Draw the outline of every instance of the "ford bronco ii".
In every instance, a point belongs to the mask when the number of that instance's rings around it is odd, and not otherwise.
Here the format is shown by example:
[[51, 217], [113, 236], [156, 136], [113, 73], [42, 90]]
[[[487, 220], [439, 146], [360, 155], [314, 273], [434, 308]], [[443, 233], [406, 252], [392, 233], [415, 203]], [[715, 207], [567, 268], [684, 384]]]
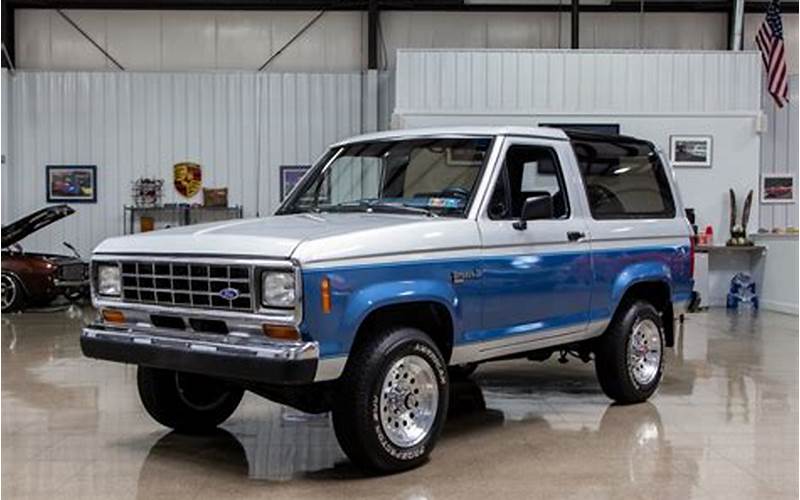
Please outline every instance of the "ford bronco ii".
[[383, 132], [355, 137], [333, 145], [304, 177], [272, 217], [214, 223], [109, 239], [97, 246], [91, 262], [93, 301], [99, 312], [98, 321], [84, 329], [80, 343], [86, 356], [138, 365], [138, 393], [147, 412], [159, 423], [182, 432], [207, 432], [224, 421], [236, 410], [245, 390], [307, 412], [332, 412], [333, 427], [343, 450], [359, 467], [386, 472], [416, 467], [430, 455], [446, 419], [450, 378], [465, 375], [478, 363], [511, 358], [546, 359], [554, 353], [569, 353], [594, 364], [602, 391], [619, 403], [640, 403], [653, 394], [661, 381], [665, 348], [672, 345], [674, 319], [684, 308], [692, 289], [693, 246], [671, 171], [653, 144], [640, 139], [544, 128], [474, 127]]

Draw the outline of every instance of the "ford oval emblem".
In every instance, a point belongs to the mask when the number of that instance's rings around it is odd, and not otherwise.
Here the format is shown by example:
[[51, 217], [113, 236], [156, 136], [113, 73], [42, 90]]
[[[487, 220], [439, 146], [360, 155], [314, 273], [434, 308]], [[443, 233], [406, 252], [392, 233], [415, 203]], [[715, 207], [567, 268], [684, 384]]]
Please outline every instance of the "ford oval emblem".
[[231, 301], [239, 297], [240, 293], [238, 289], [232, 288], [225, 288], [220, 290], [218, 294], [221, 298]]

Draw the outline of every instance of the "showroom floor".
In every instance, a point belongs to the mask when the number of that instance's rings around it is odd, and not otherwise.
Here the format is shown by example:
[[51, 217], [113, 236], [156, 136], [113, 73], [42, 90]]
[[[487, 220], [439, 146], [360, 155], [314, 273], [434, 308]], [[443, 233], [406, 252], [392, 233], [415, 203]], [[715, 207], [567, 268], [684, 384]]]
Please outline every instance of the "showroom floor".
[[348, 464], [339, 449], [327, 416], [308, 416], [247, 394], [242, 406], [214, 437], [189, 437], [172, 434], [151, 421], [140, 406], [135, 389], [135, 368], [81, 358], [77, 340], [80, 326], [92, 313], [75, 308], [60, 312], [2, 316], [2, 493], [5, 498], [145, 498], [222, 497], [443, 499], [450, 498], [733, 498], [798, 498], [798, 318], [770, 313], [730, 315], [718, 310], [690, 316], [668, 361], [667, 374], [659, 393], [648, 403], [627, 407], [613, 407], [600, 391], [591, 366], [573, 361], [561, 366], [555, 359], [545, 364], [517, 361], [483, 365], [474, 376], [475, 382], [455, 383], [450, 420], [430, 462], [418, 470], [383, 478], [366, 478]]

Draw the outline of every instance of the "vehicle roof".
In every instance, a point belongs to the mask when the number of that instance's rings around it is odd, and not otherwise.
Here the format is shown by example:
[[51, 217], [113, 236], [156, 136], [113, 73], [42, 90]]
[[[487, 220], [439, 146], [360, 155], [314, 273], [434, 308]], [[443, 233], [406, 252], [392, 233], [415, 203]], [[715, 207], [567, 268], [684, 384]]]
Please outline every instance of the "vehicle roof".
[[619, 134], [609, 134], [599, 133], [578, 129], [573, 129], [565, 128], [564, 131], [570, 140], [587, 141], [602, 141], [614, 143], [630, 143], [651, 144], [650, 141], [645, 140], [630, 136]]
[[504, 135], [523, 136], [559, 140], [567, 140], [568, 136], [564, 131], [558, 128], [544, 127], [498, 126], [451, 126], [447, 127], [424, 128], [391, 130], [365, 134], [345, 139], [332, 146], [339, 146], [351, 143], [406, 138], [413, 138], [433, 136], [493, 136]]

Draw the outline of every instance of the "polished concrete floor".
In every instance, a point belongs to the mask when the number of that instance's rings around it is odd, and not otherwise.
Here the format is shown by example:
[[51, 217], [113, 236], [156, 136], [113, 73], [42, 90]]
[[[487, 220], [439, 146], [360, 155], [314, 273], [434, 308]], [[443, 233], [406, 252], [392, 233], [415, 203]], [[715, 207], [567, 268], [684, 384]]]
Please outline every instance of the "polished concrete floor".
[[730, 315], [718, 310], [690, 316], [679, 334], [677, 348], [669, 354], [666, 377], [658, 394], [648, 403], [626, 407], [611, 406], [596, 383], [592, 366], [571, 360], [568, 364], [515, 361], [481, 366], [472, 381], [455, 384], [451, 418], [429, 463], [418, 470], [387, 477], [364, 477], [346, 461], [336, 442], [328, 416], [308, 416], [251, 395], [215, 436], [189, 437], [171, 433], [147, 418], [135, 391], [135, 368], [81, 358], [77, 332], [92, 312], [75, 309], [59, 312], [6, 315], [2, 317], [2, 494], [4, 498], [324, 498], [451, 499], [562, 498], [798, 498], [798, 318], [770, 313]]

